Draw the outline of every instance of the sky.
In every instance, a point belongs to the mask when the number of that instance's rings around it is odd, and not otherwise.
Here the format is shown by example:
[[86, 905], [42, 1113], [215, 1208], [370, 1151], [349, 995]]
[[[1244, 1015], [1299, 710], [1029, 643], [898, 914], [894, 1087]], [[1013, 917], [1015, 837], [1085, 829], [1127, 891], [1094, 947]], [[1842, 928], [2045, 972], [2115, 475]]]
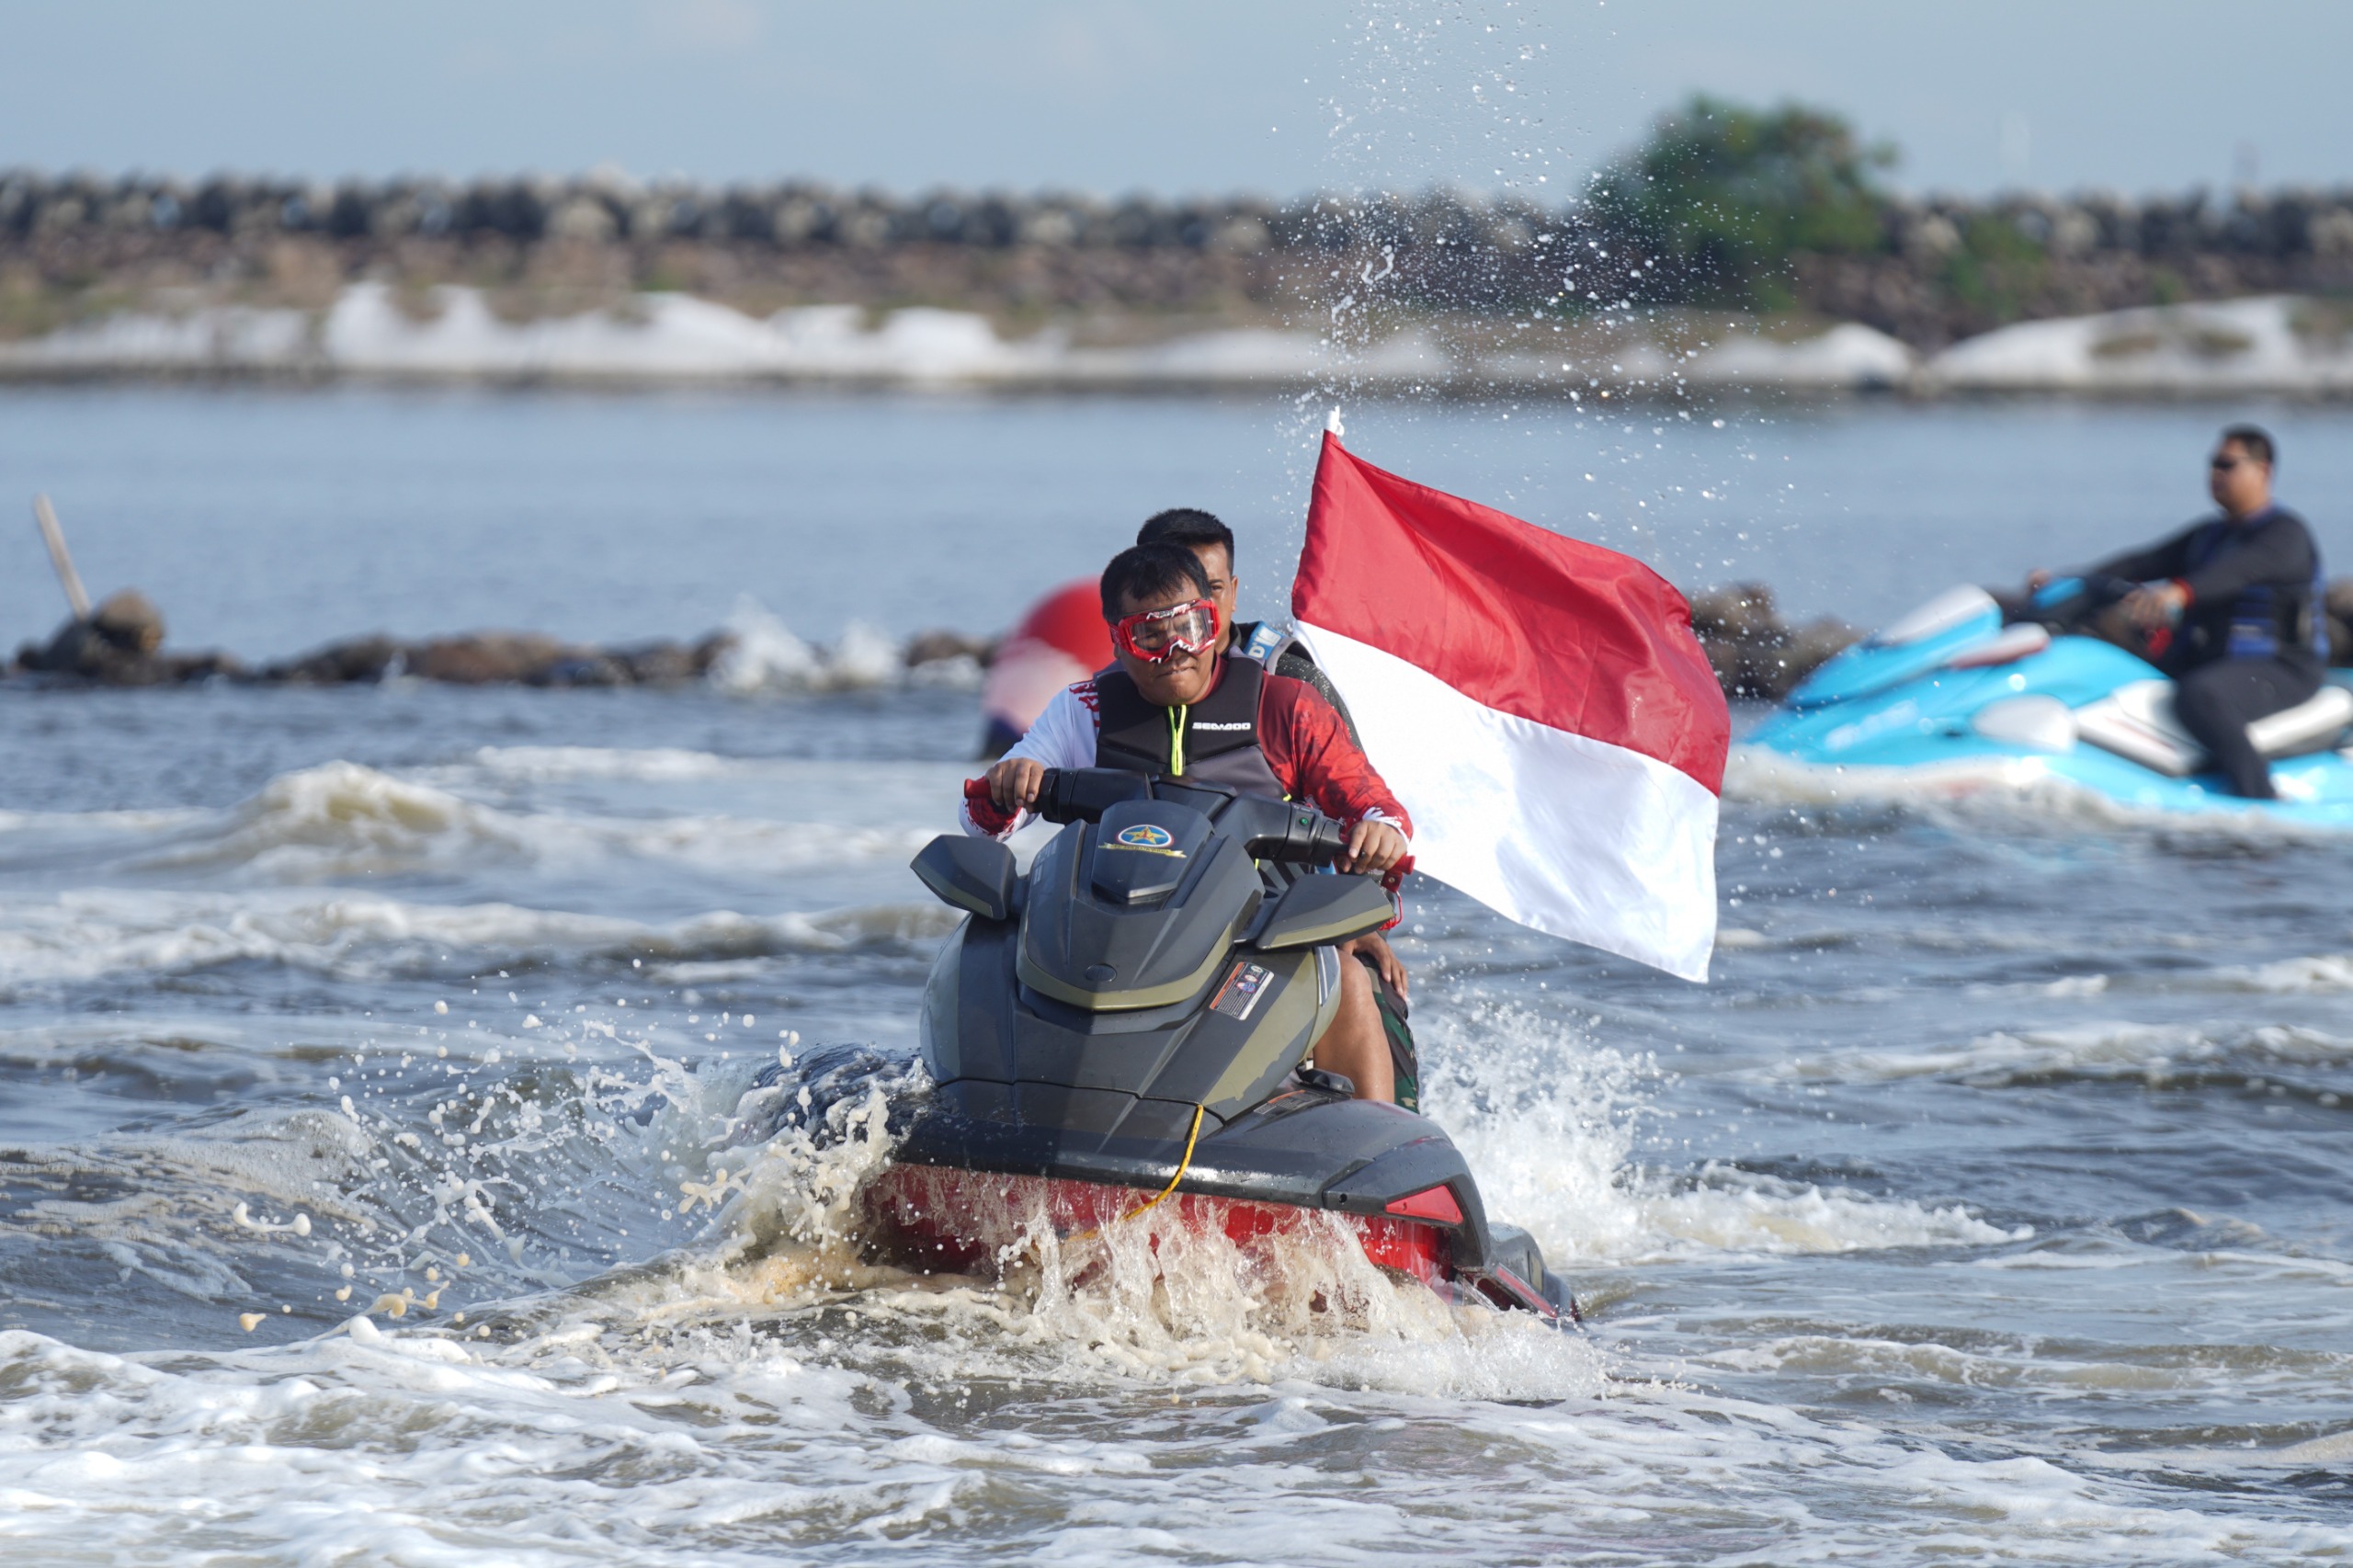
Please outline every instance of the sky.
[[218, 168], [309, 176], [585, 171], [597, 166], [723, 181], [802, 176], [912, 191], [937, 186], [1194, 193], [1438, 185], [1562, 195], [1694, 90], [1759, 102], [1794, 97], [1835, 109], [1903, 152], [1893, 182], [1913, 191], [2107, 187], [2136, 194], [2257, 183], [2353, 184], [2352, 3], [2343, 0], [409, 0], [397, 6], [295, 0], [15, 0], [5, 10], [10, 72], [0, 103], [0, 165], [202, 174]]

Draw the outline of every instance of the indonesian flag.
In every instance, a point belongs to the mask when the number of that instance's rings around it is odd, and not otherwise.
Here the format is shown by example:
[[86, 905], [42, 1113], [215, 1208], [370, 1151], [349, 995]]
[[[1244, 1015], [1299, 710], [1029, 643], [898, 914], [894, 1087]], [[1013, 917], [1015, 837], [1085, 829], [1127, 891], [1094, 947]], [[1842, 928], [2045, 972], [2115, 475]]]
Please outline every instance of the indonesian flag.
[[1528, 926], [1649, 963], [1688, 980], [1705, 981], [1716, 927], [1714, 836], [1730, 730], [1726, 700], [1690, 628], [1688, 605], [1674, 587], [1638, 562], [1398, 477], [1354, 459], [1332, 432], [1324, 439], [1292, 605], [1300, 634], [1348, 702], [1370, 760], [1413, 817], [1415, 866]]

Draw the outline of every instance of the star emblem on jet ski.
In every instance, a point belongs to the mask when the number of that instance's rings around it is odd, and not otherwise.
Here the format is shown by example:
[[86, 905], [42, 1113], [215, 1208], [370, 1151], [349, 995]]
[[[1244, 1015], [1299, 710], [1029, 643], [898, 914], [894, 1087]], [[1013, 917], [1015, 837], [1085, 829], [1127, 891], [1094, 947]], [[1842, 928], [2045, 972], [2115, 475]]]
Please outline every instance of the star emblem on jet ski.
[[1184, 852], [1174, 847], [1175, 838], [1166, 829], [1153, 824], [1137, 824], [1120, 830], [1107, 847], [1127, 849], [1164, 855], [1172, 858], [1185, 858]]

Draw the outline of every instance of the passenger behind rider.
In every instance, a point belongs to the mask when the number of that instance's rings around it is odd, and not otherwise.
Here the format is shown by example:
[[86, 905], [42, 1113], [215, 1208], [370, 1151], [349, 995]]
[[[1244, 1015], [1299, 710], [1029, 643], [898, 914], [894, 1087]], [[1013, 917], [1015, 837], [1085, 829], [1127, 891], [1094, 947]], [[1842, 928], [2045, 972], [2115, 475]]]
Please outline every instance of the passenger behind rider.
[[[1347, 828], [1339, 869], [1387, 876], [1407, 858], [1410, 821], [1329, 705], [1301, 681], [1270, 673], [1257, 676], [1258, 696], [1249, 718], [1218, 722], [1219, 732], [1247, 724], [1248, 734], [1194, 733], [1194, 707], [1213, 700], [1238, 666], [1225, 650], [1226, 630], [1199, 559], [1188, 550], [1165, 544], [1134, 547], [1113, 558], [1101, 577], [1102, 610], [1112, 630], [1118, 667], [1060, 692], [1019, 742], [981, 778], [967, 783], [962, 819], [968, 832], [1003, 838], [1017, 829], [1036, 803], [1045, 770], [1145, 764], [1154, 771], [1183, 776], [1201, 752], [1183, 753], [1188, 742], [1214, 748], [1228, 778], [1254, 772], [1282, 797], [1307, 801]], [[1316, 1066], [1348, 1076], [1359, 1098], [1393, 1099], [1391, 1050], [1364, 964], [1342, 963], [1340, 1005], [1333, 1023], [1313, 1048]], [[1116, 745], [1107, 746], [1103, 714], [1108, 702], [1120, 713], [1140, 703], [1151, 712], [1148, 722], [1121, 724]]]
[[[2275, 445], [2264, 430], [2242, 424], [2224, 430], [2210, 462], [2210, 492], [2221, 512], [2150, 546], [2112, 556], [2081, 574], [2139, 583], [2120, 607], [2144, 633], [2155, 663], [2177, 682], [2175, 710], [2181, 723], [2206, 749], [2238, 796], [2274, 799], [2268, 767], [2247, 733], [2248, 722], [2310, 700], [2321, 683], [2326, 661], [2326, 632], [2321, 616], [2322, 569], [2317, 547], [2303, 519], [2271, 500]], [[2055, 574], [2040, 568], [2026, 579], [2029, 590], [2040, 589]]]
[[[1137, 545], [1171, 544], [1191, 551], [1201, 564], [1222, 624], [1229, 629], [1226, 644], [1230, 655], [1243, 655], [1256, 642], [1264, 642], [1273, 657], [1266, 662], [1272, 673], [1305, 682], [1332, 706], [1360, 749], [1361, 741], [1346, 703], [1323, 670], [1295, 640], [1274, 634], [1259, 637], [1265, 623], [1237, 619], [1238, 587], [1233, 535], [1228, 526], [1211, 513], [1190, 507], [1166, 509], [1148, 518], [1137, 533]], [[1375, 933], [1342, 945], [1340, 951], [1370, 964], [1392, 992], [1401, 1015], [1411, 988], [1408, 972], [1384, 937]]]

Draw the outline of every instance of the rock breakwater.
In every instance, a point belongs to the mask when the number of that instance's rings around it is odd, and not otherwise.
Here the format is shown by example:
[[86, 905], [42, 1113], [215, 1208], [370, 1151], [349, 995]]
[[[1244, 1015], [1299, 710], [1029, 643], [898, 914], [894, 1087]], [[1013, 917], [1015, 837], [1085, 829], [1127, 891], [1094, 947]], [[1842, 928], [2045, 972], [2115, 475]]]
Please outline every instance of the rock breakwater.
[[[0, 339], [27, 340], [130, 309], [181, 315], [204, 306], [325, 312], [357, 282], [381, 283], [395, 304], [424, 320], [437, 314], [435, 290], [469, 287], [509, 324], [622, 307], [649, 294], [689, 294], [762, 320], [791, 306], [934, 307], [973, 312], [1008, 330], [1063, 321], [1085, 342], [1118, 347], [1167, 336], [1172, 323], [1261, 326], [1313, 315], [1342, 341], [1382, 311], [1422, 318], [1577, 320], [1679, 309], [1706, 300], [1705, 281], [1663, 263], [1602, 206], [1435, 192], [1178, 200], [939, 189], [910, 197], [799, 181], [721, 187], [622, 176], [317, 183], [221, 176], [197, 180], [0, 172]], [[2264, 294], [2334, 296], [2353, 292], [2353, 188], [2159, 197], [2006, 195], [1984, 201], [1875, 197], [1876, 234], [1839, 256], [1794, 253], [1786, 263], [1798, 317], [1865, 325], [1922, 353], [2015, 322]], [[1334, 278], [1353, 279], [1355, 322], [1334, 311]]]
[[[415, 639], [373, 633], [334, 642], [293, 658], [251, 665], [229, 653], [167, 651], [162, 617], [144, 595], [127, 589], [100, 603], [86, 620], [68, 620], [45, 642], [26, 642], [0, 671], [0, 681], [56, 687], [127, 687], [196, 684], [216, 680], [261, 685], [334, 686], [411, 679], [460, 685], [518, 685], [542, 687], [679, 687], [700, 683], [736, 692], [844, 690], [905, 684], [974, 686], [995, 653], [997, 639], [934, 629], [900, 642], [857, 624], [830, 646], [806, 643], [757, 607], [747, 604], [724, 626], [691, 642], [662, 640], [598, 647], [529, 631], [491, 631]], [[1864, 635], [1832, 617], [1794, 623], [1783, 619], [1770, 587], [1750, 582], [1704, 590], [1690, 599], [1692, 627], [1726, 695], [1737, 700], [1779, 701], [1824, 662]], [[2353, 666], [2353, 576], [2330, 584], [2325, 601], [2335, 662]]]

